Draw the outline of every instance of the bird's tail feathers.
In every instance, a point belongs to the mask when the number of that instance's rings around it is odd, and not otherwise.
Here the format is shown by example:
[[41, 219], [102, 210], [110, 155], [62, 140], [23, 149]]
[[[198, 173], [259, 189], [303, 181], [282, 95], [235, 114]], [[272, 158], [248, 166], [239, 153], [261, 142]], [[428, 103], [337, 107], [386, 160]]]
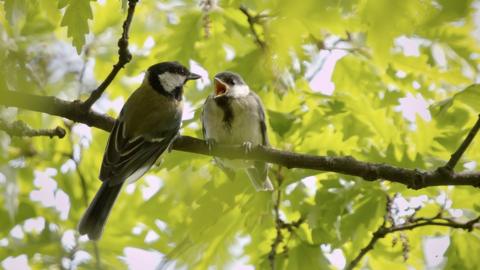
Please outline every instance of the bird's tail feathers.
[[87, 234], [90, 240], [98, 240], [102, 233], [105, 224], [113, 205], [121, 189], [122, 184], [114, 185], [109, 185], [108, 181], [104, 181], [102, 185], [96, 194], [82, 218], [78, 226], [78, 230], [81, 235]]

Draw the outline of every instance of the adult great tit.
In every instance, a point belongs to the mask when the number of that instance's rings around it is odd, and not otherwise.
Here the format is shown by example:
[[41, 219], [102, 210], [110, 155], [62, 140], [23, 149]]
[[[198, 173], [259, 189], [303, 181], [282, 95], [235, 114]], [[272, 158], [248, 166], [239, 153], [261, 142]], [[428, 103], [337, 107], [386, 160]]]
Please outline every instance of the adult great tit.
[[[205, 139], [209, 145], [217, 143], [228, 144], [241, 144], [245, 147], [246, 151], [250, 151], [253, 144], [269, 145], [265, 120], [265, 113], [261, 100], [249, 87], [244, 81], [241, 76], [232, 72], [227, 71], [216, 74], [214, 78], [214, 93], [207, 98], [204, 105], [202, 114], [203, 134]], [[268, 171], [268, 166], [265, 162], [257, 161], [252, 161], [234, 160], [215, 158], [216, 162], [225, 173], [231, 178], [234, 177], [235, 169], [245, 169], [246, 172], [254, 187], [258, 191], [269, 191], [273, 190], [273, 186], [267, 175]]]
[[137, 180], [146, 173], [159, 157], [171, 144], [177, 135], [181, 124], [183, 106], [182, 101], [183, 87], [186, 81], [200, 79], [199, 75], [190, 72], [187, 68], [176, 62], [162, 62], [149, 67], [141, 85], [128, 99], [122, 109], [110, 134], [104, 155], [99, 177], [103, 182], [100, 188], [80, 221], [78, 229], [81, 235], [87, 234], [92, 241], [100, 238], [105, 223], [116, 199], [124, 183], [129, 183]]

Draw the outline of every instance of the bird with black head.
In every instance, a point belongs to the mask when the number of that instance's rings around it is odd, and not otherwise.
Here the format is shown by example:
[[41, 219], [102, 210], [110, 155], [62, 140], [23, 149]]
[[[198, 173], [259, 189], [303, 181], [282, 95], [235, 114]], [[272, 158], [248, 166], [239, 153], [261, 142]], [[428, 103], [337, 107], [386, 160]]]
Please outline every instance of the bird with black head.
[[185, 67], [177, 62], [163, 62], [150, 66], [147, 70], [143, 81], [139, 88], [133, 92], [124, 105], [111, 131], [105, 151], [99, 177], [103, 183], [80, 221], [78, 230], [82, 235], [87, 234], [90, 239], [95, 240], [99, 239], [101, 235], [109, 214], [117, 197], [123, 185], [137, 180], [146, 173], [165, 150], [170, 147], [179, 132], [182, 116], [183, 105], [182, 101], [183, 87], [189, 80], [200, 79], [199, 75], [192, 73]]

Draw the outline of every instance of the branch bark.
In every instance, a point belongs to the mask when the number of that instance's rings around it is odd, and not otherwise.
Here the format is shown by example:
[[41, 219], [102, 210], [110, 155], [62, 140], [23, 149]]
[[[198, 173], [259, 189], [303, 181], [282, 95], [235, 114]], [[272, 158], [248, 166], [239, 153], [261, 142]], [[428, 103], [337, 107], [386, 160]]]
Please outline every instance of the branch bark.
[[123, 30], [121, 38], [118, 41], [118, 48], [119, 46], [118, 55], [119, 55], [117, 63], [113, 67], [111, 71], [105, 79], [91, 94], [87, 100], [82, 103], [82, 108], [85, 110], [89, 110], [94, 103], [99, 99], [105, 90], [115, 78], [117, 74], [125, 65], [131, 61], [132, 56], [128, 48], [129, 31], [130, 27], [133, 17], [136, 5], [139, 0], [129, 0], [127, 16], [123, 24]]
[[275, 172], [276, 180], [278, 187], [276, 191], [276, 196], [274, 200], [274, 204], [273, 208], [274, 212], [274, 220], [276, 235], [272, 243], [271, 242], [271, 247], [270, 251], [268, 255], [268, 259], [270, 264], [270, 270], [276, 270], [276, 259], [277, 251], [278, 247], [283, 240], [282, 229], [283, 220], [280, 217], [280, 206], [282, 198], [282, 189], [280, 188], [283, 182], [282, 167], [279, 167], [277, 172]]
[[430, 226], [438, 226], [449, 227], [455, 229], [461, 229], [469, 231], [469, 232], [473, 230], [475, 226], [480, 220], [480, 216], [479, 216], [464, 223], [459, 222], [449, 219], [445, 218], [441, 218], [441, 214], [437, 214], [437, 216], [430, 218], [420, 218], [416, 220], [413, 220], [408, 223], [400, 225], [396, 225], [386, 226], [386, 218], [380, 227], [373, 233], [373, 236], [365, 247], [361, 249], [359, 253], [350, 263], [345, 269], [350, 270], [354, 269], [366, 254], [373, 249], [376, 243], [387, 235], [392, 233], [409, 230], [412, 230], [419, 227]]
[[86, 125], [96, 127], [108, 131], [113, 127], [114, 119], [106, 115], [98, 114], [90, 109], [86, 111], [82, 108], [82, 103], [77, 101], [70, 102], [51, 96], [42, 96], [19, 92], [17, 91], [0, 91], [0, 104], [9, 107], [15, 107], [32, 111], [40, 112], [62, 117], [73, 121], [86, 124]]
[[11, 136], [22, 137], [28, 137], [43, 136], [63, 138], [67, 134], [64, 128], [58, 126], [54, 129], [33, 129], [24, 122], [19, 120], [12, 123], [8, 123], [0, 119], [0, 130], [4, 130], [8, 134]]
[[[290, 168], [299, 168], [333, 172], [360, 177], [368, 181], [383, 180], [404, 184], [413, 189], [419, 189], [432, 186], [455, 185], [462, 185], [480, 187], [480, 172], [466, 172], [446, 174], [439, 170], [428, 171], [403, 168], [381, 163], [363, 162], [349, 156], [319, 156], [295, 153], [261, 146], [254, 147], [250, 153], [245, 153], [244, 148], [240, 146], [217, 145], [213, 147], [211, 153], [204, 140], [186, 136], [180, 136], [173, 144], [174, 150], [233, 159], [258, 160], [281, 165]], [[80, 102], [70, 102], [50, 96], [40, 96], [13, 91], [0, 91], [0, 105], [25, 109], [54, 115], [69, 119], [75, 122], [83, 123], [109, 132], [113, 126], [114, 119], [108, 116], [97, 113], [91, 110], [83, 111]]]
[[263, 16], [259, 14], [254, 16], [250, 12], [246, 7], [246, 6], [241, 5], [239, 8], [242, 13], [247, 17], [247, 22], [248, 20], [250, 30], [254, 38], [255, 42], [263, 51], [267, 48], [267, 44], [260, 37], [260, 36], [255, 28], [255, 26]]

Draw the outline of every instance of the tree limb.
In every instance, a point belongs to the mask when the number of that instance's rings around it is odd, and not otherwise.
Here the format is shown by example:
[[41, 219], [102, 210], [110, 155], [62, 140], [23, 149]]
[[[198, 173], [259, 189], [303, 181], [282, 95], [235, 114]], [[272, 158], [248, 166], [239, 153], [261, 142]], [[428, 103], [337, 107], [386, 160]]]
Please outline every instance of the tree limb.
[[[428, 171], [403, 168], [381, 163], [361, 162], [349, 156], [319, 156], [295, 153], [262, 146], [255, 146], [250, 153], [245, 153], [244, 148], [240, 146], [222, 145], [213, 146], [211, 153], [204, 140], [186, 136], [180, 136], [173, 144], [174, 150], [233, 159], [258, 160], [281, 165], [290, 168], [299, 168], [333, 172], [360, 177], [368, 181], [381, 180], [387, 180], [403, 184], [413, 189], [418, 189], [432, 186], [455, 185], [462, 185], [480, 187], [480, 172], [468, 172], [445, 174], [438, 170]], [[108, 116], [97, 113], [91, 110], [85, 111], [81, 109], [81, 103], [67, 101], [50, 96], [40, 96], [13, 91], [0, 91], [0, 105], [41, 112], [66, 118], [76, 122], [99, 128], [109, 132], [113, 128], [114, 119]]]
[[128, 48], [129, 31], [130, 27], [133, 17], [136, 5], [139, 0], [129, 0], [128, 3], [129, 3], [128, 7], [127, 16], [123, 24], [123, 30], [121, 38], [118, 41], [118, 48], [119, 46], [118, 55], [118, 61], [113, 67], [111, 71], [105, 79], [91, 94], [87, 100], [82, 103], [82, 108], [85, 110], [89, 110], [94, 103], [99, 99], [105, 90], [115, 78], [117, 74], [125, 65], [131, 61], [132, 56]]
[[54, 129], [33, 129], [24, 122], [19, 120], [11, 123], [8, 123], [0, 119], [0, 130], [4, 131], [11, 136], [22, 137], [48, 136], [49, 138], [55, 137], [62, 138], [66, 135], [66, 131], [61, 127], [58, 126]]
[[255, 26], [263, 16], [260, 14], [253, 16], [250, 12], [243, 4], [239, 8], [241, 12], [245, 14], [246, 15], [250, 30], [254, 38], [255, 42], [260, 48], [264, 50], [267, 48], [267, 44], [260, 37], [258, 33], [255, 28]]
[[99, 114], [91, 110], [85, 111], [82, 107], [82, 103], [77, 101], [70, 102], [51, 96], [42, 96], [19, 92], [17, 91], [0, 91], [0, 104], [9, 107], [15, 107], [49, 114], [58, 116], [77, 122], [87, 124], [85, 125], [96, 127], [108, 131], [113, 127], [114, 119], [106, 115]]

